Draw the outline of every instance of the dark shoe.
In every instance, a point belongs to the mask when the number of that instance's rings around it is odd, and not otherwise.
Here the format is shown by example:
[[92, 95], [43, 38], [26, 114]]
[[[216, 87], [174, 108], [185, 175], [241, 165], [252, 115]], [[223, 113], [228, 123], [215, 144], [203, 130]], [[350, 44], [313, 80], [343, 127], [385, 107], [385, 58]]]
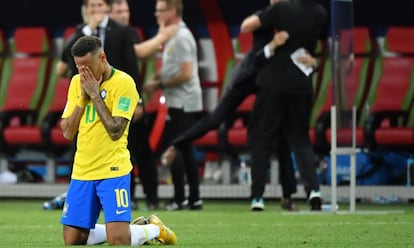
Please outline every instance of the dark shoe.
[[165, 209], [168, 211], [174, 211], [181, 210], [185, 208], [183, 204], [185, 202], [181, 203], [177, 203], [174, 201], [171, 202], [167, 204], [166, 203]]
[[199, 200], [191, 203], [190, 204], [188, 200], [187, 200], [183, 202], [183, 207], [191, 210], [202, 210], [203, 208], [203, 204], [202, 200]]
[[322, 210], [321, 205], [322, 207], [322, 202], [321, 193], [320, 191], [316, 191], [312, 190], [309, 197], [310, 210], [313, 211], [320, 211]]
[[141, 216], [135, 219], [130, 223], [133, 225], [144, 225], [149, 224], [148, 220], [145, 216]]
[[281, 201], [281, 208], [288, 211], [297, 211], [299, 210], [291, 198], [282, 198]]
[[53, 198], [52, 200], [44, 202], [43, 205], [43, 209], [48, 210], [63, 209], [63, 208], [65, 201], [66, 197], [66, 193], [61, 195], [60, 195]]

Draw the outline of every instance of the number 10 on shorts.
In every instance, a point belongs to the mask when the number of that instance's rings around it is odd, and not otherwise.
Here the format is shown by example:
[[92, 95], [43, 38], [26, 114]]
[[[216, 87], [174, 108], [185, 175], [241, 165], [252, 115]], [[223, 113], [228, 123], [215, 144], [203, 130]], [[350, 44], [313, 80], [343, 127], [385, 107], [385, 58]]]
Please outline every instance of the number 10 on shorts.
[[114, 190], [116, 195], [117, 207], [121, 207], [125, 208], [128, 207], [129, 198], [128, 193], [129, 192], [125, 189], [116, 189]]

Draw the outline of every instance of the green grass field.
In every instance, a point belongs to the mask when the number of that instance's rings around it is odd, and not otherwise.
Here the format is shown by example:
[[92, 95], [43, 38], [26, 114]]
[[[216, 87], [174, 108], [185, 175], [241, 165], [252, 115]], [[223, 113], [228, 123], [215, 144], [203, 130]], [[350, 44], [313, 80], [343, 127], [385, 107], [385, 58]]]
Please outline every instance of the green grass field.
[[[390, 205], [357, 205], [357, 213], [353, 214], [339, 212], [338, 214], [324, 213], [317, 214], [308, 212], [305, 204], [299, 204], [300, 209], [305, 210], [294, 214], [282, 211], [277, 202], [266, 202], [266, 210], [262, 212], [251, 212], [247, 201], [206, 201], [202, 211], [179, 211], [175, 212], [157, 211], [157, 213], [166, 224], [177, 233], [178, 241], [177, 247], [339, 247], [414, 247], [414, 204]], [[59, 210], [47, 211], [41, 209], [42, 200], [12, 200], [0, 199], [0, 247], [63, 247], [62, 230]], [[141, 215], [147, 216], [153, 212], [133, 211], [134, 218]], [[346, 210], [348, 205], [341, 205], [340, 209]]]

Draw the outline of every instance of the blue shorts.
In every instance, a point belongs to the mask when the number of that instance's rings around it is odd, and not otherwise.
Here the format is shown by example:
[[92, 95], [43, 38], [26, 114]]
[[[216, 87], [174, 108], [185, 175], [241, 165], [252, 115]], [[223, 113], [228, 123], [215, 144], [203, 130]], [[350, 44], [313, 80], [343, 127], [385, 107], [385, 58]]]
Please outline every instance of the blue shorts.
[[69, 186], [62, 214], [61, 221], [62, 224], [86, 229], [93, 229], [99, 218], [100, 211], [103, 210], [104, 214], [105, 223], [112, 222], [130, 222], [131, 218], [130, 197], [130, 174], [125, 176], [107, 179], [90, 181], [76, 180], [72, 179]]

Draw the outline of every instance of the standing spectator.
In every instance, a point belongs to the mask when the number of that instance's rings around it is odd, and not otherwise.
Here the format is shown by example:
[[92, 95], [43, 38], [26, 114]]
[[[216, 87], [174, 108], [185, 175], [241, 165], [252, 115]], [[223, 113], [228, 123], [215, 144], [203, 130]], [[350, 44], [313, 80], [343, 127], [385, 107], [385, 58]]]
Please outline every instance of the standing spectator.
[[128, 2], [127, 0], [111, 0], [110, 7], [110, 11], [109, 16], [114, 20], [126, 26], [130, 26], [130, 12]]
[[[157, 0], [155, 14], [158, 24], [162, 26], [178, 25], [178, 31], [176, 35], [166, 42], [164, 48], [162, 56], [162, 69], [154, 75], [151, 80], [144, 85], [144, 91], [151, 94], [158, 88], [163, 88], [168, 108], [168, 114], [163, 139], [163, 143], [166, 148], [171, 144], [172, 140], [191, 126], [194, 122], [197, 113], [202, 110], [202, 95], [198, 73], [197, 49], [194, 37], [182, 19], [183, 7], [181, 0]], [[191, 142], [185, 142], [180, 148], [174, 161], [171, 166], [171, 171], [174, 188], [174, 197], [171, 203], [166, 205], [168, 210], [177, 210], [187, 207], [191, 209], [202, 209], [202, 202], [200, 198], [199, 187], [199, 170], [194, 158]], [[185, 175], [189, 186], [189, 196], [187, 201], [185, 194]]]
[[131, 32], [130, 28], [118, 23], [110, 18], [108, 15], [110, 8], [110, 0], [83, 0], [83, 4], [85, 7], [85, 23], [77, 27], [74, 35], [69, 39], [64, 48], [61, 56], [61, 60], [57, 66], [58, 73], [63, 76], [68, 74], [70, 78], [77, 73], [77, 69], [70, 51], [71, 47], [78, 38], [83, 36], [92, 35], [99, 37], [101, 40], [109, 62], [116, 68], [124, 71], [131, 75], [135, 82], [139, 82], [139, 75], [137, 58], [134, 52], [134, 45], [137, 41], [135, 33]]
[[280, 128], [293, 152], [309, 201], [312, 210], [321, 210], [321, 204], [322, 200], [315, 168], [313, 162], [313, 149], [309, 139], [309, 121], [312, 103], [313, 89], [310, 77], [301, 72], [291, 59], [291, 54], [302, 47], [309, 51], [314, 51], [318, 39], [327, 24], [327, 14], [324, 8], [313, 0], [286, 1], [272, 5], [263, 12], [247, 20], [242, 31], [253, 31], [260, 27], [264, 29], [276, 30], [286, 30], [289, 34], [289, 39], [284, 46], [274, 51], [274, 55], [269, 63], [260, 70], [257, 79], [258, 91], [252, 115], [253, 120], [250, 124], [248, 138], [252, 153], [252, 203], [262, 200], [264, 189], [264, 179], [266, 175], [266, 170], [263, 166], [270, 157], [272, 145]]

